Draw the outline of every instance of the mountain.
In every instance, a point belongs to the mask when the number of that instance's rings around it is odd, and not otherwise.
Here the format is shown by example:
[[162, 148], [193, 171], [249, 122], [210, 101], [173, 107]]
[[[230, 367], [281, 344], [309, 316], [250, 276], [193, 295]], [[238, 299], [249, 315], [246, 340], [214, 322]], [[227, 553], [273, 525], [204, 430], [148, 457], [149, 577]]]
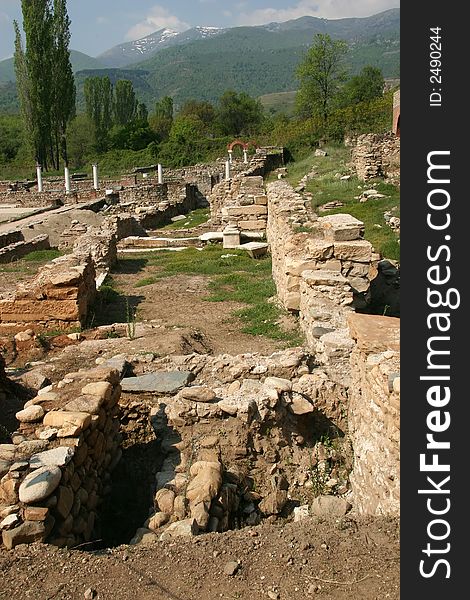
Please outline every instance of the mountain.
[[162, 29], [138, 40], [118, 45], [104, 52], [97, 57], [101, 64], [107, 67], [114, 68], [124, 67], [148, 59], [156, 53], [164, 49], [194, 41], [203, 40], [222, 33], [227, 30], [214, 27], [196, 27], [183, 32], [178, 32], [171, 29]]
[[[311, 44], [316, 33], [326, 33], [335, 39], [343, 39], [350, 45], [346, 61], [351, 74], [356, 74], [365, 64], [380, 67], [386, 78], [399, 78], [400, 44], [400, 9], [392, 9], [370, 17], [328, 20], [308, 16], [282, 23], [272, 23], [262, 26], [221, 29], [209, 27], [196, 27], [180, 33], [164, 28], [147, 37], [112, 48], [95, 59], [82, 54], [89, 61], [79, 70], [75, 62], [79, 110], [84, 106], [83, 83], [87, 77], [108, 75], [114, 83], [119, 79], [131, 79], [139, 100], [145, 102], [151, 111], [155, 101], [165, 96], [172, 96], [177, 107], [190, 98], [215, 102], [228, 88], [246, 92], [254, 97], [293, 91], [299, 87], [294, 71]], [[1, 84], [9, 79], [1, 76], [8, 68], [8, 60], [0, 63], [0, 109], [11, 108], [12, 88]], [[74, 59], [80, 53], [73, 53]]]
[[304, 17], [284, 23], [273, 23], [264, 26], [231, 28], [215, 36], [161, 50], [148, 59], [129, 67], [148, 72], [147, 80], [157, 99], [166, 95], [173, 97], [177, 106], [189, 98], [214, 101], [228, 88], [244, 91], [254, 96], [295, 90], [299, 85], [295, 77], [296, 67], [310, 45], [315, 33], [326, 33], [335, 39], [342, 39], [349, 43], [349, 52], [346, 60], [352, 74], [357, 73], [364, 66], [368, 64], [381, 68], [385, 77], [399, 77], [399, 9], [392, 9], [371, 17], [332, 20]]
[[[97, 59], [80, 52], [71, 49], [71, 61], [73, 69], [75, 73], [84, 69], [97, 69], [103, 66]], [[12, 58], [0, 61], [0, 83], [13, 82], [16, 80], [14, 66], [14, 59]]]

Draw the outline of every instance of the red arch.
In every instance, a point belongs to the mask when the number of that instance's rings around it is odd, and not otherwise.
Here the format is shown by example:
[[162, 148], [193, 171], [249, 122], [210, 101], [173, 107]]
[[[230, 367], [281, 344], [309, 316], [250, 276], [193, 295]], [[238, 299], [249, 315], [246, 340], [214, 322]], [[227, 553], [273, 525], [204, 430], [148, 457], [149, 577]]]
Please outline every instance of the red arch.
[[247, 142], [244, 142], [238, 139], [231, 142], [228, 146], [228, 151], [232, 151], [234, 147], [239, 146], [241, 146], [243, 150], [248, 150], [250, 146], [254, 146], [255, 148], [259, 147], [255, 140], [251, 140]]

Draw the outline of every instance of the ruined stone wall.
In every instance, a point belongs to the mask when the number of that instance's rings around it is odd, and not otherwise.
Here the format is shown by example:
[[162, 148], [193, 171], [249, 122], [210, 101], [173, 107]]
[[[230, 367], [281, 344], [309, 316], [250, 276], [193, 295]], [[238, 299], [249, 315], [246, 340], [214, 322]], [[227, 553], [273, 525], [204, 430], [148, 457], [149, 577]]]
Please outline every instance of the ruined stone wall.
[[352, 151], [352, 162], [359, 179], [366, 181], [370, 179], [381, 177], [389, 179], [392, 183], [399, 183], [400, 175], [400, 138], [391, 132], [384, 134], [367, 134], [359, 136], [355, 141]]
[[103, 499], [110, 490], [111, 472], [121, 458], [119, 424], [120, 374], [115, 370], [99, 368], [89, 371], [68, 374], [61, 382], [27, 402], [24, 408], [16, 416], [21, 425], [12, 436], [13, 444], [0, 444], [0, 526], [4, 546], [9, 549], [23, 543], [44, 542], [71, 547], [100, 537], [99, 509]]
[[40, 269], [38, 273], [30, 282], [19, 285], [14, 293], [0, 296], [0, 331], [4, 333], [15, 333], [29, 328], [35, 331], [66, 329], [81, 327], [85, 324], [89, 305], [93, 302], [96, 293], [95, 274], [95, 267], [89, 255], [85, 256], [72, 254], [55, 259]]
[[0, 233], [0, 248], [4, 248], [4, 247], [17, 242], [23, 241], [24, 239], [22, 232], [18, 230], [8, 232], [4, 233]]
[[262, 232], [266, 230], [268, 208], [262, 176], [252, 176], [238, 175], [217, 185], [210, 198], [211, 212], [211, 223], [222, 228], [230, 223], [236, 225], [242, 232], [251, 231]]
[[148, 183], [137, 185], [137, 186], [130, 187], [120, 191], [119, 197], [122, 204], [132, 203], [136, 203], [140, 205], [145, 204], [149, 204], [154, 205], [168, 200], [168, 184]]
[[400, 506], [399, 453], [400, 423], [400, 362], [399, 345], [400, 325], [399, 318], [354, 314], [349, 317], [350, 334], [356, 343], [351, 358], [352, 384], [350, 388], [350, 399], [348, 420], [349, 430], [354, 452], [354, 468], [350, 478], [353, 494], [354, 506], [358, 512], [370, 515], [398, 515]]
[[22, 258], [32, 251], [50, 249], [49, 238], [47, 234], [42, 234], [27, 241], [21, 240], [0, 248], [0, 264], [8, 263]]
[[[279, 298], [286, 309], [296, 311], [300, 310], [300, 290], [303, 271], [319, 270], [332, 272], [342, 285], [349, 285], [356, 295], [367, 295], [370, 282], [377, 274], [376, 263], [379, 257], [373, 254], [371, 244], [362, 238], [364, 228], [363, 223], [349, 215], [338, 214], [318, 218], [313, 212], [308, 201], [305, 201], [286, 181], [277, 181], [269, 184], [267, 189], [268, 207], [268, 224], [267, 235], [270, 245], [273, 263], [273, 277], [276, 283]], [[344, 284], [339, 276], [345, 278]]]

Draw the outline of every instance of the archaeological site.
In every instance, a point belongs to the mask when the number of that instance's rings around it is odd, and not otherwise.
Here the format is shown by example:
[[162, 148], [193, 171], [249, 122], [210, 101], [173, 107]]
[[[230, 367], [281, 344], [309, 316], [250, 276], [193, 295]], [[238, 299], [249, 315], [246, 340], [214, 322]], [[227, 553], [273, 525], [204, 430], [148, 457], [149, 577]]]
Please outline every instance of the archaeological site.
[[[386, 552], [385, 531], [399, 514], [400, 329], [398, 265], [380, 255], [364, 235], [364, 223], [346, 212], [315, 210], [303, 184], [316, 176], [312, 171], [297, 186], [290, 181], [283, 148], [268, 146], [198, 166], [171, 170], [155, 165], [112, 180], [100, 177], [99, 164], [87, 178], [44, 178], [24, 187], [13, 181], [0, 181], [0, 531], [4, 552], [53, 547], [63, 562], [83, 561], [91, 586], [84, 598], [95, 598], [89, 560], [105, 555], [132, 562], [133, 552], [152, 552], [156, 563], [202, 547], [206, 540], [215, 540], [206, 561], [220, 561], [220, 577], [236, 581], [248, 567], [246, 555], [224, 550], [236, 539], [262, 555], [262, 537], [267, 526], [279, 540], [290, 531], [323, 531], [325, 544], [295, 543], [272, 558], [280, 573], [277, 585], [260, 580], [251, 597], [395, 598], [396, 589], [380, 570], [358, 574], [355, 555], [346, 556], [349, 572], [307, 571], [315, 553], [329, 552], [328, 530], [342, 529], [358, 537], [357, 522], [375, 523], [376, 534], [364, 538], [364, 553]], [[381, 178], [399, 182], [399, 137], [370, 134], [348, 141], [349, 163], [336, 179], [346, 185], [352, 176], [360, 185], [359, 197], [381, 199], [374, 182]], [[282, 571], [295, 566], [301, 592], [282, 591]], [[192, 598], [246, 598], [222, 593], [186, 595]], [[180, 598], [162, 590], [130, 597]], [[375, 585], [373, 596], [359, 591], [364, 584]], [[83, 598], [59, 593], [48, 598]], [[393, 217], [389, 227], [399, 228], [399, 218]], [[339, 580], [354, 587], [334, 585]], [[318, 150], [319, 161], [328, 153]]]

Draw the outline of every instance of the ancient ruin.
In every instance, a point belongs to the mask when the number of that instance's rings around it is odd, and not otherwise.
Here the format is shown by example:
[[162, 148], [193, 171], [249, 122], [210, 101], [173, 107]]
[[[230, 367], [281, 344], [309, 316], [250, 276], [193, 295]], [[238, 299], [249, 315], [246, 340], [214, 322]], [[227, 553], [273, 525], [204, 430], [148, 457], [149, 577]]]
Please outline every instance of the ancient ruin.
[[[318, 216], [307, 199], [281, 178], [266, 184], [264, 177], [285, 165], [282, 148], [258, 148], [249, 162], [245, 146], [244, 157], [178, 170], [137, 170], [119, 180], [99, 180], [99, 170], [93, 168], [93, 178], [71, 182], [66, 194], [61, 181], [38, 178], [39, 185], [20, 190], [10, 181], [0, 187], [0, 205], [32, 208], [32, 214], [0, 226], [0, 263], [15, 261], [35, 249], [57, 248], [64, 252], [27, 280], [0, 293], [0, 341], [7, 363], [23, 367], [18, 377], [0, 362], [0, 409], [12, 397], [21, 398], [14, 431], [0, 418], [9, 438], [0, 447], [0, 527], [5, 548], [41, 541], [60, 546], [138, 544], [252, 526], [269, 517], [343, 516], [351, 510], [366, 515], [397, 515], [399, 510], [399, 319], [366, 314], [381, 258], [364, 238], [364, 223], [346, 214]], [[108, 274], [125, 253], [172, 251], [190, 247], [200, 249], [216, 243], [228, 250], [246, 251], [253, 260], [270, 253], [277, 301], [297, 322], [305, 340], [302, 345], [265, 355], [240, 348], [237, 354], [214, 354], [204, 350], [204, 338], [196, 335], [187, 350], [160, 355], [140, 348], [146, 332], [164, 326], [156, 322], [138, 323], [131, 316], [124, 322], [101, 328], [90, 325], [90, 311]], [[374, 136], [361, 136], [352, 154], [360, 179], [391, 173]], [[175, 236], [159, 229], [201, 208], [210, 208], [210, 218], [204, 229], [190, 228]], [[88, 344], [92, 352], [88, 367], [64, 370], [59, 360], [72, 361], [82, 344]], [[64, 349], [50, 378], [35, 368], [48, 362], [44, 345]], [[109, 526], [117, 505], [126, 505], [127, 519], [118, 526]], [[108, 344], [122, 335], [122, 352]], [[386, 139], [387, 156], [397, 140]]]

